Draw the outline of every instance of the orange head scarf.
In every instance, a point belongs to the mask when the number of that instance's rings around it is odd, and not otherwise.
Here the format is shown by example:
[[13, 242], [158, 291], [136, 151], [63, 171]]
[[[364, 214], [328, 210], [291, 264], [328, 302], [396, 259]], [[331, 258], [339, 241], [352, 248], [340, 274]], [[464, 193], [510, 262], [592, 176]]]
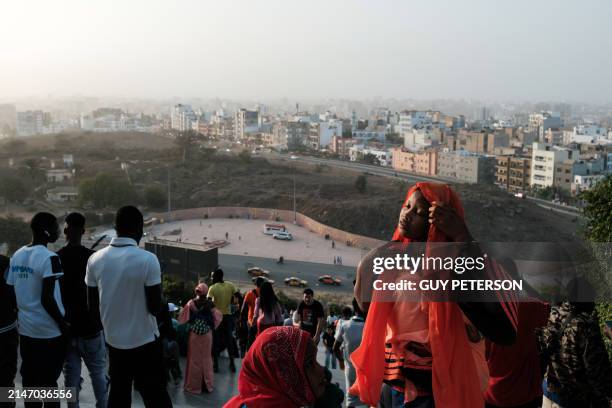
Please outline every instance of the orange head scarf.
[[[448, 302], [431, 302], [426, 305], [428, 313], [429, 342], [432, 354], [432, 380], [433, 394], [436, 406], [448, 408], [469, 408], [485, 406], [476, 367], [468, 341], [462, 312], [456, 303]], [[387, 322], [394, 309], [394, 303], [371, 301], [360, 347], [351, 354], [351, 360], [355, 368], [357, 376], [356, 381], [349, 392], [354, 395], [358, 395], [361, 401], [376, 406], [379, 401], [385, 366], [385, 334], [388, 328]], [[409, 190], [404, 205], [418, 188], [428, 202], [439, 202], [451, 207], [463, 218], [463, 208], [456, 193], [446, 184], [419, 182]], [[427, 242], [444, 242], [450, 240], [438, 229], [431, 224], [427, 238]], [[411, 239], [401, 236], [397, 228], [392, 240], [410, 243]]]

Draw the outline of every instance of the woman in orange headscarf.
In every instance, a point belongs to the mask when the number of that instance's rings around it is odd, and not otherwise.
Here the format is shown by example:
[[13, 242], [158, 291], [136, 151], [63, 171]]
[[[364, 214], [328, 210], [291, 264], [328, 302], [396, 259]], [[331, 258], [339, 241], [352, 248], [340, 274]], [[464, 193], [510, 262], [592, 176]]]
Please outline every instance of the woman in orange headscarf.
[[[515, 338], [516, 314], [514, 302], [503, 300], [497, 303], [460, 303], [448, 301], [391, 301], [376, 297], [380, 293], [374, 292], [372, 302], [368, 305], [363, 298], [364, 277], [372, 274], [363, 261], [359, 268], [354, 296], [369, 310], [361, 345], [350, 357], [357, 373], [357, 379], [349, 392], [374, 407], [379, 403], [383, 381], [394, 389], [394, 397], [400, 396], [401, 403], [397, 406], [418, 407], [469, 408], [484, 407], [483, 393], [487, 383], [487, 369], [484, 357], [484, 340], [479, 332], [493, 341], [510, 344]], [[436, 183], [418, 183], [409, 190], [401, 211], [397, 228], [393, 236], [394, 245], [409, 253], [410, 243], [427, 242], [426, 253], [430, 252], [429, 244], [433, 242], [465, 242], [471, 257], [478, 250], [463, 219], [463, 209], [458, 197], [448, 185]], [[497, 266], [489, 262], [489, 269], [498, 270]]]

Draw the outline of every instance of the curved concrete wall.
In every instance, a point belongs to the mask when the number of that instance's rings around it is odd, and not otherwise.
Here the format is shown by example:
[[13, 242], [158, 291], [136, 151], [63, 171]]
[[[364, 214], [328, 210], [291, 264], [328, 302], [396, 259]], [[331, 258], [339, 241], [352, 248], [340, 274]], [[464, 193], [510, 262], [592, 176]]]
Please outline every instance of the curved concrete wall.
[[[152, 216], [167, 222], [193, 219], [212, 218], [237, 218], [260, 219], [264, 221], [275, 221], [292, 224], [294, 220], [294, 211], [262, 208], [238, 207], [204, 207], [202, 208], [197, 208], [178, 210], [174, 211], [169, 214], [167, 212], [152, 214]], [[383, 245], [384, 241], [347, 232], [328, 226], [300, 213], [296, 213], [295, 218], [298, 225], [322, 236], [329, 235], [330, 239], [363, 249], [371, 249]]]

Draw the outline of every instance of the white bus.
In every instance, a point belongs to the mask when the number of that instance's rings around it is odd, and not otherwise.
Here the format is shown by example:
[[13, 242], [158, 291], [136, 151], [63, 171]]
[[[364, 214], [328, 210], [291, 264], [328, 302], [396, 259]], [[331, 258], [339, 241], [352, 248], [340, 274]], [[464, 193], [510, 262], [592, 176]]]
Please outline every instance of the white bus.
[[281, 224], [265, 224], [264, 227], [263, 233], [267, 235], [273, 235], [274, 233], [281, 232], [285, 232], [287, 231], [285, 225]]

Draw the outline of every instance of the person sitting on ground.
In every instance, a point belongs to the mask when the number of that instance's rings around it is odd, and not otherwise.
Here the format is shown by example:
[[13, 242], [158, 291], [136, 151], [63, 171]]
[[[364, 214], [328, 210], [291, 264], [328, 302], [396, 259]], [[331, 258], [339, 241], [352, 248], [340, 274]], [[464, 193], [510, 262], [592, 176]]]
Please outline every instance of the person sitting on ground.
[[297, 408], [309, 406], [320, 408], [340, 408], [343, 400], [343, 393], [339, 388], [329, 382], [325, 370], [316, 360], [317, 348], [308, 333], [294, 327], [277, 326], [267, 329], [258, 337], [249, 350], [243, 362], [238, 381], [238, 394], [225, 404], [223, 408]]
[[[359, 265], [354, 293], [359, 305], [367, 314], [361, 345], [350, 356], [358, 377], [349, 392], [365, 403], [375, 406], [379, 403], [383, 381], [387, 384], [394, 401], [401, 400], [397, 406], [408, 408], [422, 406], [453, 407], [484, 407], [483, 393], [488, 383], [488, 371], [484, 355], [485, 350], [484, 337], [501, 344], [512, 344], [516, 334], [516, 305], [512, 299], [504, 299], [496, 302], [475, 302], [429, 301], [425, 296], [419, 301], [391, 301], [383, 299], [384, 292], [374, 292], [375, 297], [369, 305], [363, 298], [362, 288], [369, 286], [364, 281], [372, 278], [372, 259], [382, 248], [409, 253], [419, 248], [416, 256], [421, 256], [420, 242], [425, 244], [425, 252], [430, 250], [429, 243], [442, 242], [464, 243], [452, 248], [460, 248], [463, 256], [482, 257], [479, 247], [472, 238], [463, 218], [463, 208], [457, 195], [448, 185], [437, 183], [419, 183], [410, 189], [401, 210], [397, 228], [390, 243], [368, 254]], [[499, 274], [499, 269], [493, 264], [492, 271]]]
[[257, 335], [261, 334], [266, 329], [270, 327], [283, 325], [283, 323], [281, 306], [274, 292], [272, 285], [268, 282], [264, 282], [261, 286], [260, 291], [260, 295], [256, 300], [253, 318], [254, 323], [257, 329]]
[[208, 287], [205, 283], [199, 283], [195, 289], [195, 298], [190, 300], [182, 310], [179, 319], [179, 323], [189, 323], [190, 330], [186, 363], [184, 390], [196, 394], [201, 394], [203, 390], [213, 392], [214, 380], [212, 354], [213, 339], [212, 334], [213, 330], [219, 326], [223, 317], [221, 313], [207, 297]]

